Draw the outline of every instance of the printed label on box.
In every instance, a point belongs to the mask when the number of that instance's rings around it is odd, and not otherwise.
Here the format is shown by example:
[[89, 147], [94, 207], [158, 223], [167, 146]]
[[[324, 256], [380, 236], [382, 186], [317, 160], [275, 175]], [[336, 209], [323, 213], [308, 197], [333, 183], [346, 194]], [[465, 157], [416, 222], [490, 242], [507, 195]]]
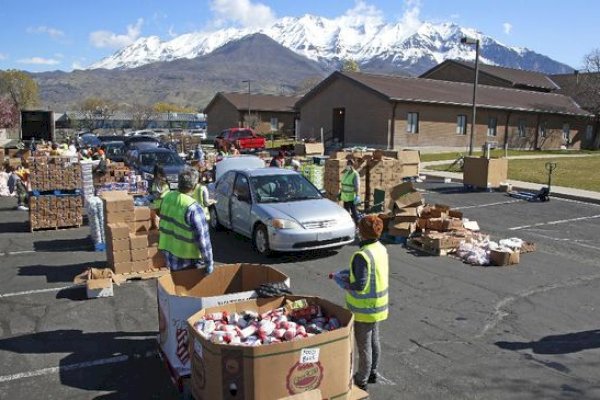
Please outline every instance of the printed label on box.
[[300, 360], [299, 362], [300, 364], [315, 363], [319, 361], [319, 355], [320, 349], [318, 348], [306, 348], [301, 350]]

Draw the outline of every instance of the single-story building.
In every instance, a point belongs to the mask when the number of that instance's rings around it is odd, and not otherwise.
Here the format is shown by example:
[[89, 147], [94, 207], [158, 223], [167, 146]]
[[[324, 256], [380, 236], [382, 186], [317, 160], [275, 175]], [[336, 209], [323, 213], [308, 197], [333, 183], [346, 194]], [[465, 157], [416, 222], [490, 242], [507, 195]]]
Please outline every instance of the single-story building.
[[[553, 92], [559, 89], [559, 86], [548, 76], [540, 72], [518, 69], [496, 66], [479, 63], [479, 73], [478, 84], [512, 88], [544, 92]], [[460, 82], [472, 83], [474, 81], [475, 67], [474, 63], [456, 60], [446, 60], [425, 72], [418, 77], [422, 78]]]
[[[359, 145], [392, 148], [439, 146], [450, 147], [468, 147], [471, 122], [473, 84], [420, 78], [336, 71], [320, 83], [295, 104], [301, 116], [299, 138], [319, 138], [322, 128], [326, 142], [332, 140], [346, 146]], [[548, 149], [559, 148], [564, 145], [579, 149], [583, 132], [591, 115], [568, 96], [557, 94], [487, 85], [478, 85], [477, 98], [477, 120], [475, 125], [474, 146], [479, 147], [489, 142], [501, 146], [507, 144], [509, 148], [533, 149], [537, 148]]]
[[259, 133], [264, 133], [278, 132], [288, 136], [294, 136], [297, 116], [294, 106], [300, 97], [241, 93], [230, 93], [218, 92], [205, 108], [204, 112], [207, 116], [207, 131], [209, 135], [215, 135], [228, 128], [250, 126]]

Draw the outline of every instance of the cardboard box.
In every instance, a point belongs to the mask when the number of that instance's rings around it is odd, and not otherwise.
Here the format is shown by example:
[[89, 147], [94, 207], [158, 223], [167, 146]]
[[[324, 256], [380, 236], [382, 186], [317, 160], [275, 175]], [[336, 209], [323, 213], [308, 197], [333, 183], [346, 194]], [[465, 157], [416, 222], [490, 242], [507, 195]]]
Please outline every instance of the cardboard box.
[[159, 240], [159, 231], [157, 230], [150, 230], [147, 235], [148, 239], [148, 245], [149, 247], [153, 247], [158, 246]]
[[[192, 356], [192, 369], [191, 384], [192, 394], [195, 398], [217, 400], [232, 399], [230, 388], [232, 384], [237, 388], [239, 397], [248, 400], [273, 400], [319, 388], [324, 399], [351, 399], [352, 380], [353, 330], [353, 314], [346, 309], [321, 298], [304, 296], [289, 296], [276, 298], [252, 300], [203, 309], [191, 316], [188, 320], [189, 334], [192, 340], [189, 349]], [[285, 305], [286, 300], [306, 299], [311, 304], [319, 305], [326, 316], [335, 316], [340, 320], [341, 328], [304, 339], [254, 347], [236, 346], [212, 343], [196, 332], [193, 325], [207, 313], [219, 311], [240, 312], [251, 310], [262, 313]]]
[[100, 197], [102, 198], [105, 212], [110, 213], [133, 212], [134, 210], [133, 196], [128, 195], [126, 191], [109, 191], [107, 192], [103, 192]]
[[144, 259], [131, 262], [131, 272], [142, 272], [147, 271], [152, 268], [149, 265], [148, 259], [146, 256]]
[[190, 374], [190, 354], [181, 349], [187, 349], [188, 341], [186, 320], [194, 313], [203, 308], [215, 306], [223, 306], [232, 302], [247, 300], [258, 297], [254, 289], [265, 283], [280, 283], [285, 282], [289, 287], [290, 281], [288, 277], [274, 268], [269, 266], [253, 264], [231, 264], [216, 266], [212, 274], [206, 275], [202, 269], [185, 270], [165, 275], [158, 279], [157, 289], [159, 324], [159, 345], [168, 362], [176, 380]]
[[294, 146], [294, 150], [295, 154], [300, 156], [303, 155], [324, 155], [324, 147], [323, 143], [311, 143], [297, 144]]
[[146, 221], [150, 220], [150, 208], [148, 207], [144, 207], [136, 206], [138, 207], [134, 207], [134, 215], [133, 220], [136, 221]]
[[515, 265], [520, 262], [520, 255], [519, 251], [514, 251], [512, 252], [506, 251], [490, 250], [490, 264], [498, 266]]
[[120, 252], [123, 251], [130, 250], [130, 244], [129, 240], [125, 239], [121, 239], [117, 240], [107, 240], [106, 247], [108, 253]]
[[148, 247], [148, 235], [144, 234], [129, 233], [129, 249], [132, 250], [142, 249], [146, 250]]
[[150, 220], [146, 220], [148, 221], [135, 221], [129, 222], [129, 228], [132, 233], [139, 233], [137, 234], [143, 233], [147, 234], [151, 229], [151, 224]]
[[148, 247], [147, 251], [148, 253], [148, 267], [151, 268], [162, 268], [166, 266], [166, 262], [163, 255], [161, 251], [158, 250], [158, 247]]
[[421, 194], [417, 192], [412, 192], [402, 196], [398, 198], [394, 201], [394, 206], [399, 209], [401, 208], [419, 205], [423, 205], [423, 200]]
[[133, 264], [132, 262], [128, 260], [129, 261], [125, 261], [114, 263], [109, 263], [109, 267], [112, 269], [115, 274], [118, 274], [129, 273], [133, 271]]
[[127, 262], [131, 261], [131, 252], [128, 248], [127, 250], [111, 252], [107, 251], [106, 255], [108, 264], [112, 265], [120, 263]]
[[113, 284], [113, 272], [109, 269], [104, 269], [90, 268], [85, 272], [75, 277], [74, 283], [79, 284], [85, 283], [86, 287], [86, 296], [88, 299], [93, 298], [112, 297], [114, 295]]
[[393, 224], [404, 223], [416, 223], [419, 218], [416, 216], [399, 214], [401, 215], [396, 215], [393, 220]]
[[505, 158], [489, 159], [482, 157], [465, 157], [463, 179], [464, 184], [471, 185], [480, 188], [498, 188], [502, 182], [507, 181], [508, 169], [508, 160]]
[[[130, 251], [131, 255], [131, 260], [129, 260], [134, 262], [138, 261], [145, 261], [146, 267], [147, 267], [148, 263], [147, 264], [148, 256], [148, 252], [147, 248], [144, 248], [140, 249], [135, 249]], [[147, 269], [145, 267], [144, 270]]]
[[108, 223], [106, 231], [107, 240], [112, 240], [129, 239], [129, 228], [127, 224], [121, 222], [119, 223]]
[[449, 231], [461, 229], [464, 227], [462, 220], [460, 219], [448, 218], [450, 219], [444, 219], [442, 224], [442, 228], [441, 230], [445, 231]]
[[401, 150], [398, 154], [399, 159], [401, 160], [403, 164], [419, 164], [420, 162], [420, 151], [416, 150]]
[[320, 390], [318, 389], [314, 389], [316, 390], [312, 390], [294, 395], [280, 398], [279, 400], [322, 400], [323, 398]]
[[448, 216], [452, 218], [457, 218], [461, 219], [463, 218], [463, 214], [461, 211], [455, 210], [449, 210], [448, 212]]

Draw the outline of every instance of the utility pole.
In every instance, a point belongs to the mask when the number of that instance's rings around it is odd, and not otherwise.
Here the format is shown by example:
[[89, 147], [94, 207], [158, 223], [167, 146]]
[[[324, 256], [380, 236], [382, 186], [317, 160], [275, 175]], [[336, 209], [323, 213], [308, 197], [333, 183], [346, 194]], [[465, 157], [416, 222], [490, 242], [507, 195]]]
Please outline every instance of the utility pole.
[[247, 99], [248, 105], [247, 104], [248, 112], [248, 126], [250, 122], [251, 112], [251, 82], [252, 84], [253, 80], [243, 80], [242, 83], [247, 83], [248, 85]]
[[469, 155], [471, 156], [473, 153], [474, 140], [476, 121], [476, 99], [478, 82], [479, 62], [479, 57], [480, 43], [479, 39], [477, 39], [466, 37], [461, 38], [461, 43], [465, 44], [474, 45], [476, 46], [475, 69], [474, 84], [473, 88], [472, 111], [472, 117], [470, 137], [469, 146]]

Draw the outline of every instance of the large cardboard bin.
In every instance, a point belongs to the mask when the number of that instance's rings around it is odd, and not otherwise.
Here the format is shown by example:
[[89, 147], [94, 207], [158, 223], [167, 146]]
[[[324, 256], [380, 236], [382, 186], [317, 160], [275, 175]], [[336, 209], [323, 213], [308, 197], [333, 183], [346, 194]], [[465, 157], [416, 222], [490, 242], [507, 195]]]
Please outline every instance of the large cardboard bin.
[[160, 350], [167, 362], [173, 379], [176, 383], [180, 383], [180, 379], [190, 374], [190, 355], [188, 351], [188, 332], [186, 321], [189, 317], [200, 309], [216, 306], [223, 306], [229, 303], [251, 299], [258, 297], [255, 291], [261, 284], [285, 282], [289, 286], [290, 282], [288, 276], [269, 266], [252, 264], [232, 264], [216, 266], [212, 274], [206, 275], [203, 270], [194, 269], [171, 273], [160, 277], [157, 281], [158, 315], [159, 323], [159, 342]]
[[508, 171], [508, 160], [505, 158], [488, 159], [483, 157], [465, 157], [464, 161], [463, 184], [470, 185], [479, 188], [487, 189], [492, 188], [498, 188], [502, 182], [507, 181]]
[[[257, 400], [274, 400], [316, 389], [320, 389], [323, 399], [352, 399], [353, 314], [344, 308], [321, 298], [306, 296], [288, 296], [276, 298], [253, 300], [204, 309], [193, 315], [187, 320], [191, 338], [190, 349], [192, 360], [191, 391], [196, 400], [229, 400], [234, 399]], [[206, 314], [217, 311], [240, 312], [250, 310], [262, 313], [285, 305], [286, 298], [293, 300], [306, 298], [310, 304], [318, 304], [326, 316], [336, 316], [341, 322], [341, 328], [304, 339], [254, 347], [213, 343], [201, 336], [194, 328], [194, 324]]]

